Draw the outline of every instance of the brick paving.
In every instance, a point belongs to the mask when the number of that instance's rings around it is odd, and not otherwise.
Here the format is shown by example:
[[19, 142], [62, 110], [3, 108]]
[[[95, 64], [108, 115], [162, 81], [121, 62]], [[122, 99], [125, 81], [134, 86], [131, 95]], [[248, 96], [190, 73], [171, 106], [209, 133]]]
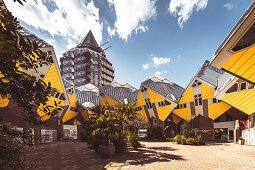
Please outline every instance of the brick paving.
[[56, 142], [49, 144], [45, 144], [36, 146], [33, 152], [29, 155], [28, 160], [33, 161], [39, 161], [29, 169], [46, 170], [52, 169], [55, 170], [85, 170], [116, 169], [141, 169], [156, 170], [163, 169], [161, 170], [172, 169], [213, 169], [217, 170], [228, 169], [243, 169], [241, 170], [255, 169], [255, 147], [235, 144], [231, 143], [214, 143], [204, 146], [197, 146], [179, 145], [169, 142], [141, 142], [142, 146], [138, 151], [130, 151], [121, 155], [116, 155], [112, 158], [106, 159], [101, 158], [94, 151], [88, 148], [86, 143], [75, 141], [65, 141], [61, 142]]

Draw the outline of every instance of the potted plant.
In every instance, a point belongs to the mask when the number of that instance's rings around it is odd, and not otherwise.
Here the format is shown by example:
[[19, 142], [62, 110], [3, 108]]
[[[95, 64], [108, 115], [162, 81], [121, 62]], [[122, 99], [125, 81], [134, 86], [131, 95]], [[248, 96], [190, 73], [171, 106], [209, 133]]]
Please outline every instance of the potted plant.
[[[95, 108], [100, 110], [97, 114], [93, 126], [92, 124], [92, 128], [95, 130], [92, 132], [92, 136], [94, 136], [94, 141], [95, 151], [99, 153], [101, 157], [106, 158], [112, 157], [114, 155], [115, 149], [114, 151], [114, 146], [110, 141], [114, 134], [116, 130], [115, 125], [115, 119], [111, 111], [110, 112], [111, 108], [110, 106], [104, 106], [101, 108]], [[97, 106], [100, 107], [102, 106]]]
[[130, 102], [126, 104], [124, 103], [118, 103], [114, 106], [114, 110], [115, 124], [117, 128], [117, 130], [118, 138], [114, 140], [115, 148], [115, 152], [118, 154], [122, 154], [126, 151], [127, 147], [126, 132], [127, 128], [129, 128], [130, 122], [129, 120], [134, 118], [137, 117], [137, 113], [136, 115], [135, 110]]
[[133, 147], [134, 150], [137, 150], [139, 145], [139, 140], [138, 133], [136, 132], [129, 132], [127, 137], [128, 139], [129, 144]]
[[241, 137], [239, 137], [239, 144], [244, 145], [245, 144], [245, 140]]

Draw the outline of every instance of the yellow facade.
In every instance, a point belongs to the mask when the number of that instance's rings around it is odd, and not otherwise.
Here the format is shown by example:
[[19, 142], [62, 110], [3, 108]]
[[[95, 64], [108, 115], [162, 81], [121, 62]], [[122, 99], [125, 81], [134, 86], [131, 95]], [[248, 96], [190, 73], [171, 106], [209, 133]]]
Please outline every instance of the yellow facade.
[[105, 103], [102, 97], [100, 95], [99, 99], [100, 97], [100, 105], [104, 105]]
[[[170, 113], [171, 113], [174, 108], [172, 105], [166, 105], [168, 106], [158, 107], [156, 108], [158, 115], [158, 116], [161, 121], [164, 121]], [[165, 100], [165, 98], [152, 91], [153, 90], [148, 89], [148, 91], [147, 89], [148, 93], [151, 103], [155, 103], [160, 102]]]
[[231, 106], [223, 102], [219, 103], [211, 104], [208, 105], [208, 117], [212, 119], [213, 120], [214, 120], [224, 113], [229, 109], [231, 108]]
[[[64, 123], [69, 120], [77, 116], [78, 114], [79, 113], [74, 111], [68, 110], [67, 110], [63, 118], [62, 119], [63, 123]], [[69, 99], [69, 106], [76, 108], [77, 108], [76, 97], [75, 99], [75, 94], [72, 94], [70, 98]]]
[[215, 90], [214, 88], [204, 83], [202, 83], [201, 88], [202, 94], [202, 98], [203, 100], [211, 98], [214, 98], [214, 94]]
[[104, 94], [105, 97], [107, 101], [110, 106], [113, 106], [119, 102], [116, 101], [106, 94]]
[[189, 103], [190, 102], [194, 102], [193, 88], [191, 87], [188, 88], [188, 89], [181, 99], [179, 103], [180, 104]]
[[172, 111], [174, 108], [172, 105], [166, 105], [168, 106], [158, 107], [156, 109], [158, 113], [158, 116], [161, 121], [165, 121], [165, 120]]
[[138, 107], [146, 105], [144, 98], [141, 91], [140, 93], [139, 91], [139, 94], [136, 102], [135, 107]]
[[55, 64], [52, 64], [49, 69], [45, 77], [44, 82], [46, 83], [50, 82], [52, 87], [56, 88], [58, 92], [64, 93], [62, 92], [64, 92], [61, 82], [60, 77], [59, 77], [57, 69]]
[[251, 90], [244, 91], [242, 92], [238, 92], [227, 94], [222, 98], [222, 102], [223, 101], [240, 110], [249, 115], [253, 114], [255, 111], [255, 89], [251, 89]]
[[78, 112], [70, 111], [72, 110], [67, 110], [63, 118], [62, 119], [63, 123], [64, 123], [69, 120], [77, 116], [78, 114]]
[[175, 124], [178, 124], [182, 119], [182, 118], [173, 113], [172, 112], [172, 117]]
[[148, 119], [146, 114], [145, 110], [139, 110], [141, 111], [136, 111], [136, 113], [137, 113], [141, 116], [146, 119]]
[[[56, 103], [60, 102], [59, 106], [65, 107], [63, 106], [65, 106], [65, 102], [59, 99], [53, 98], [54, 97], [49, 97], [49, 100], [47, 101], [45, 106], [55, 106], [54, 101], [58, 102]], [[42, 108], [43, 108], [44, 104], [43, 106], [42, 104], [38, 107], [37, 112], [39, 115], [43, 120], [44, 121], [50, 118], [52, 116], [45, 114], [45, 113]]]
[[185, 120], [190, 121], [191, 119], [191, 109], [189, 108], [184, 108], [182, 109], [175, 109], [174, 108], [173, 113]]
[[251, 47], [247, 49], [246, 49], [234, 54], [227, 62], [223, 67], [224, 69], [229, 71], [229, 72], [233, 73], [250, 81], [255, 83], [255, 64], [254, 66], [255, 60], [255, 47]]
[[85, 120], [89, 120], [89, 114], [88, 116], [89, 113], [85, 110], [81, 112], [82, 115]]
[[70, 102], [69, 106], [77, 108], [76, 97], [75, 99], [75, 94], [72, 94], [69, 100], [69, 104]]
[[149, 89], [147, 90], [151, 103], [155, 103], [160, 102], [165, 100], [165, 98], [161, 96]]

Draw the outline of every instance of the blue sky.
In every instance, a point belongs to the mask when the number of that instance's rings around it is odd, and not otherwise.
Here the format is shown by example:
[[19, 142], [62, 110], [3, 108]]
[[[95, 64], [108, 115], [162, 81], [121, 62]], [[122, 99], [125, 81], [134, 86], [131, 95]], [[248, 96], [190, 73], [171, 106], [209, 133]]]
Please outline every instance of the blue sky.
[[227, 35], [251, 3], [253, 0], [86, 0], [28, 0], [23, 7], [17, 3], [5, 0], [7, 7], [20, 21], [22, 25], [54, 46], [58, 58], [61, 58], [63, 52], [79, 43], [90, 29], [99, 43], [109, 42], [105, 47], [111, 45], [113, 48], [106, 50], [107, 58], [112, 62], [115, 69], [115, 80], [124, 80], [138, 89], [141, 82], [157, 73], [184, 87], [187, 85], [202, 63], [206, 60], [211, 60], [212, 56], [216, 49]]

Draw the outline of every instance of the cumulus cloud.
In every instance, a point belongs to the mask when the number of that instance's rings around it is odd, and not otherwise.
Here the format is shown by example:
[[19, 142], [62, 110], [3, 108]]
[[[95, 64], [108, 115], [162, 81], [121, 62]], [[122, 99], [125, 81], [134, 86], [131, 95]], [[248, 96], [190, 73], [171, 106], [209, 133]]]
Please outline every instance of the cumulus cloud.
[[155, 74], [153, 75], [158, 75], [167, 74], [167, 70], [163, 70], [165, 71], [159, 71], [155, 72]]
[[156, 12], [156, 0], [108, 0], [109, 6], [114, 8], [116, 13], [116, 19], [113, 30], [118, 34], [120, 38], [126, 41], [127, 41], [128, 38], [133, 32], [137, 34], [139, 32], [145, 32], [149, 29], [148, 28], [145, 24], [145, 22], [157, 15]]
[[112, 37], [116, 34], [116, 33], [115, 29], [111, 29], [108, 25], [107, 30], [107, 31], [111, 38]]
[[224, 8], [225, 7], [230, 10], [234, 8], [234, 4], [230, 3], [226, 3], [228, 4], [224, 4]]
[[[53, 0], [38, 0], [36, 1], [32, 0], [28, 0], [22, 7], [18, 3], [14, 3], [11, 1], [5, 1], [7, 7], [13, 14], [13, 15], [18, 17], [18, 19], [34, 27], [48, 32], [53, 36], [59, 36], [64, 37], [67, 42], [68, 46], [73, 46], [74, 42], [81, 41], [87, 32], [91, 29], [98, 43], [101, 43], [102, 37], [103, 23], [100, 23], [99, 18], [99, 8], [96, 8], [93, 1], [88, 2], [80, 0]], [[45, 5], [46, 1], [48, 3], [53, 3], [55, 8], [50, 10], [48, 6]]]
[[205, 9], [208, 3], [208, 0], [171, 0], [169, 5], [169, 9], [168, 9], [170, 13], [171, 14], [178, 18], [178, 23], [181, 28], [183, 28], [183, 24], [189, 19], [192, 14], [194, 10], [197, 11]]
[[147, 70], [149, 68], [149, 64], [142, 64], [142, 68], [145, 70]]
[[154, 67], [156, 67], [163, 64], [166, 64], [170, 62], [170, 58], [156, 57], [155, 56], [152, 58], [153, 64], [154, 62]]

